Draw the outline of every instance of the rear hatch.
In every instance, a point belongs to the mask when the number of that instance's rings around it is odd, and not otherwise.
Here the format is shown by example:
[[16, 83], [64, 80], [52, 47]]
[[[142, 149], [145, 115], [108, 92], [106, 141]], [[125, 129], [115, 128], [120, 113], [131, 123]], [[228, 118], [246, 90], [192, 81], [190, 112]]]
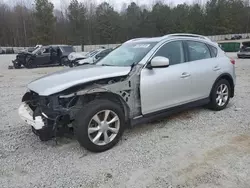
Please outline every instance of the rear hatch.
[[245, 52], [249, 53], [250, 51], [250, 41], [248, 42], [243, 42], [242, 45], [243, 45], [240, 50], [240, 52]]

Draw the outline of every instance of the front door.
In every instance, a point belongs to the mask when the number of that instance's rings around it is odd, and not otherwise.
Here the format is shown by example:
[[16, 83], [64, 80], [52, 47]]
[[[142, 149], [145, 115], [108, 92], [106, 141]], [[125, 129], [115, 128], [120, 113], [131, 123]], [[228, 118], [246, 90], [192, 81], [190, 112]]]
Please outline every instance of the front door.
[[51, 58], [50, 53], [49, 47], [45, 47], [47, 48], [42, 49], [41, 53], [36, 56], [35, 63], [38, 65], [44, 65], [44, 66], [49, 64], [51, 59], [49, 58]]
[[187, 103], [192, 100], [190, 88], [191, 84], [191, 75], [189, 69], [189, 63], [185, 63], [185, 55], [182, 41], [175, 41], [164, 44], [156, 53], [154, 57], [158, 56], [162, 56], [168, 58], [170, 63], [169, 67], [161, 68], [157, 68], [149, 69], [145, 67], [141, 73], [141, 83], [140, 87], [141, 101], [142, 114], [146, 114], [172, 107]]

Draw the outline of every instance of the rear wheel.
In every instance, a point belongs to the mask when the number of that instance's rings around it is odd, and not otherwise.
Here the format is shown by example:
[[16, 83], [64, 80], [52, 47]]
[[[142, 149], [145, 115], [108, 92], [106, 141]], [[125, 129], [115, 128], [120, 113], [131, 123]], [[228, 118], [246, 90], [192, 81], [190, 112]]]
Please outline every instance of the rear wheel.
[[74, 124], [74, 129], [77, 139], [81, 145], [90, 151], [95, 152], [102, 152], [111, 148], [117, 144], [123, 133], [125, 125], [125, 119], [123, 111], [119, 105], [113, 102], [108, 100], [99, 99], [91, 102], [85, 105], [79, 112], [76, 117]]
[[225, 109], [229, 102], [231, 94], [231, 89], [230, 85], [228, 81], [224, 79], [222, 79], [218, 81], [214, 86], [211, 93], [211, 100], [209, 105], [210, 109], [217, 111], [219, 111]]

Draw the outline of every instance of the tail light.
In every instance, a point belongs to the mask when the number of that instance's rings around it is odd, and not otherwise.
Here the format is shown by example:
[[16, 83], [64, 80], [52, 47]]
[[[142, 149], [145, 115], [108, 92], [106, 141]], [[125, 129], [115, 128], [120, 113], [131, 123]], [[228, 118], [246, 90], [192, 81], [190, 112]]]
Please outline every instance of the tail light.
[[231, 62], [234, 66], [235, 64], [235, 60], [234, 59], [230, 59]]

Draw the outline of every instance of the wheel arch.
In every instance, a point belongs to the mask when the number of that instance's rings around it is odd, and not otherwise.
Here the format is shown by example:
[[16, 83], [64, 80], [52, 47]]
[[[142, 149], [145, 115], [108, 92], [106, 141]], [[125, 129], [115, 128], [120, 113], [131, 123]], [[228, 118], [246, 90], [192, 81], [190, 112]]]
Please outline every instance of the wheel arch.
[[233, 79], [231, 75], [227, 73], [224, 73], [220, 75], [215, 81], [211, 89], [209, 97], [210, 96], [211, 98], [211, 94], [213, 89], [215, 85], [219, 80], [224, 79], [228, 81], [230, 85], [231, 91], [231, 96], [229, 97], [234, 97], [234, 91], [235, 93], [234, 88], [234, 83]]
[[126, 122], [129, 121], [130, 117], [130, 109], [128, 105], [123, 98], [119, 95], [115, 93], [106, 91], [108, 92], [99, 92], [91, 93], [80, 96], [80, 98], [85, 104], [97, 99], [104, 99], [109, 100], [118, 104], [122, 109], [125, 115], [125, 118]]

